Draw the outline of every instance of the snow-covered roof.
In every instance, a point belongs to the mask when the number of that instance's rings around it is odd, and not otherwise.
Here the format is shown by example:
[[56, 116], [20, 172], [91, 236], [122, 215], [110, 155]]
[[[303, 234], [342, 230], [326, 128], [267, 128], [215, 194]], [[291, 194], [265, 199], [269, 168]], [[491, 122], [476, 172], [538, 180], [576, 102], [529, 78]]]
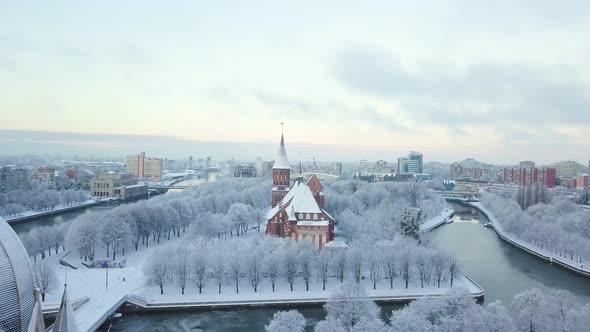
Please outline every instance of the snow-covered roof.
[[301, 182], [296, 181], [284, 198], [273, 208], [268, 212], [267, 219], [271, 218], [283, 207], [287, 206], [286, 210], [290, 220], [293, 213], [323, 213], [309, 188], [309, 187]]
[[282, 134], [281, 137], [280, 145], [277, 158], [273, 166], [273, 169], [290, 169], [290, 165], [288, 161], [284, 144], [284, 138]]

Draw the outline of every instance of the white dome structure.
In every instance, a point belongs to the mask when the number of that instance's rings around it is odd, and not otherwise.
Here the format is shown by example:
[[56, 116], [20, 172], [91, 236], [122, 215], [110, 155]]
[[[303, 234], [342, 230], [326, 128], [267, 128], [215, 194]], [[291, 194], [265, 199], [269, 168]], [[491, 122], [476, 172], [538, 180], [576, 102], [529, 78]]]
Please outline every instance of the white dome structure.
[[35, 303], [35, 285], [32, 267], [27, 252], [22, 243], [17, 235], [4, 219], [0, 218], [0, 325], [0, 331], [12, 332], [15, 331], [27, 331], [32, 316]]

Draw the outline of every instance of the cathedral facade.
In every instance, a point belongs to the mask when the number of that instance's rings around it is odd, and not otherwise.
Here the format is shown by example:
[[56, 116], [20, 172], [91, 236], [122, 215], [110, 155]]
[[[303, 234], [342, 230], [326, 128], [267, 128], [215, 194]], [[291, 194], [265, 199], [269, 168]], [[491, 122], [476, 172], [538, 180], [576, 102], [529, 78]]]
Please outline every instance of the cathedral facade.
[[281, 137], [279, 152], [272, 171], [273, 184], [271, 202], [272, 207], [267, 216], [267, 224], [266, 233], [271, 235], [298, 240], [303, 239], [308, 239], [312, 241], [317, 249], [334, 239], [334, 218], [324, 210], [324, 196], [323, 187], [318, 178], [313, 174], [306, 182], [301, 175], [291, 183], [291, 167], [288, 161], [284, 143], [284, 136]]

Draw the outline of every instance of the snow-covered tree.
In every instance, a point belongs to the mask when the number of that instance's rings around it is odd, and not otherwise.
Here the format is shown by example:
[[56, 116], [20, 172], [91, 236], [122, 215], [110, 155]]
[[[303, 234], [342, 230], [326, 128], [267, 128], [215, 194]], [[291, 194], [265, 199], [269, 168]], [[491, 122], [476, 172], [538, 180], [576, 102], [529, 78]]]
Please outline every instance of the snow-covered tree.
[[[325, 320], [335, 322], [346, 331], [350, 331], [363, 320], [368, 320], [371, 322], [377, 322], [381, 320], [379, 316], [380, 312], [379, 307], [372, 301], [368, 298], [362, 286], [355, 282], [345, 282], [337, 292], [330, 297], [324, 307], [327, 314]], [[370, 323], [364, 322], [365, 325]]]
[[326, 291], [325, 290], [329, 275], [329, 271], [331, 260], [331, 254], [326, 250], [321, 250], [317, 257], [316, 263], [316, 267], [319, 277], [322, 281], [322, 290]]
[[226, 271], [227, 269], [226, 265], [226, 261], [228, 254], [224, 251], [224, 247], [218, 246], [215, 250], [211, 260], [212, 276], [215, 280], [218, 286], [218, 293], [221, 294], [222, 285], [224, 280]]
[[210, 265], [208, 257], [206, 253], [202, 249], [198, 249], [193, 253], [191, 257], [192, 263], [191, 263], [193, 278], [196, 283], [196, 285], [199, 290], [199, 294], [202, 294], [202, 289], [206, 286], [208, 278], [207, 271]]
[[258, 286], [262, 280], [263, 264], [264, 257], [262, 256], [262, 252], [255, 248], [249, 253], [246, 259], [246, 269], [248, 280], [254, 291], [256, 293], [258, 289]]
[[178, 285], [181, 289], [182, 296], [184, 295], [188, 280], [191, 272], [191, 268], [190, 251], [185, 247], [178, 247], [175, 252], [172, 265], [173, 271], [174, 279]]
[[331, 268], [332, 272], [341, 283], [343, 283], [346, 274], [347, 264], [347, 255], [346, 251], [340, 250], [335, 252], [332, 256]]
[[313, 244], [311, 241], [302, 240], [298, 243], [299, 245], [299, 251], [300, 273], [305, 283], [306, 287], [306, 291], [309, 291], [309, 285], [313, 270], [315, 252]]
[[38, 287], [42, 297], [42, 301], [45, 301], [45, 297], [47, 293], [53, 290], [58, 284], [58, 280], [55, 267], [46, 260], [42, 260], [37, 262], [33, 264], [34, 275], [36, 282], [37, 287]]
[[145, 266], [144, 267], [144, 274], [147, 276], [149, 284], [159, 286], [160, 290], [160, 294], [164, 294], [164, 284], [170, 279], [171, 275], [171, 269], [169, 257], [173, 255], [173, 253], [158, 248], [152, 252], [152, 253], [148, 258]]
[[265, 332], [303, 332], [306, 325], [306, 321], [302, 314], [295, 310], [288, 311], [280, 311], [275, 313], [269, 324], [265, 326]]
[[293, 291], [293, 286], [295, 279], [297, 275], [298, 259], [298, 254], [297, 249], [293, 243], [290, 240], [284, 249], [283, 258], [283, 273], [286, 279], [290, 286], [290, 290]]
[[271, 254], [267, 256], [266, 261], [266, 272], [271, 283], [272, 287], [272, 291], [275, 292], [276, 281], [277, 281], [280, 271], [281, 262], [281, 258], [277, 255], [275, 254]]

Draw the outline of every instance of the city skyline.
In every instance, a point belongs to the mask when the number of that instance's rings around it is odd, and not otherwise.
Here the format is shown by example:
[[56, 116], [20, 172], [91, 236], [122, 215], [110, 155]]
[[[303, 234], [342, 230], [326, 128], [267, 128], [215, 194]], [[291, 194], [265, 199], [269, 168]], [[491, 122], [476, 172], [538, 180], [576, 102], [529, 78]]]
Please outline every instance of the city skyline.
[[[222, 151], [225, 158], [237, 154], [249, 143], [263, 144], [270, 158], [279, 123], [286, 122], [285, 133], [292, 144], [316, 147], [309, 155], [331, 149], [330, 160], [393, 159], [411, 149], [423, 152], [428, 160], [451, 161], [468, 157], [511, 164], [524, 158], [546, 163], [570, 159], [585, 162], [590, 145], [585, 137], [590, 121], [588, 84], [590, 69], [585, 59], [590, 55], [590, 45], [586, 39], [590, 26], [583, 14], [589, 5], [579, 0], [560, 5], [547, 1], [513, 3], [506, 1], [486, 4], [457, 1], [415, 4], [368, 2], [359, 7], [349, 3], [324, 2], [317, 4], [258, 2], [249, 4], [217, 2], [181, 3], [174, 7], [156, 3], [131, 1], [111, 7], [114, 3], [77, 4], [69, 2], [29, 5], [25, 3], [4, 5], [0, 37], [0, 107], [3, 111], [1, 129], [18, 130], [139, 135], [172, 138], [187, 142], [236, 142], [241, 147]], [[62, 148], [89, 144], [74, 137], [62, 142]], [[102, 138], [89, 145], [100, 151], [109, 145]], [[11, 143], [11, 138], [2, 137], [1, 143]], [[39, 143], [33, 134], [28, 140]]]

